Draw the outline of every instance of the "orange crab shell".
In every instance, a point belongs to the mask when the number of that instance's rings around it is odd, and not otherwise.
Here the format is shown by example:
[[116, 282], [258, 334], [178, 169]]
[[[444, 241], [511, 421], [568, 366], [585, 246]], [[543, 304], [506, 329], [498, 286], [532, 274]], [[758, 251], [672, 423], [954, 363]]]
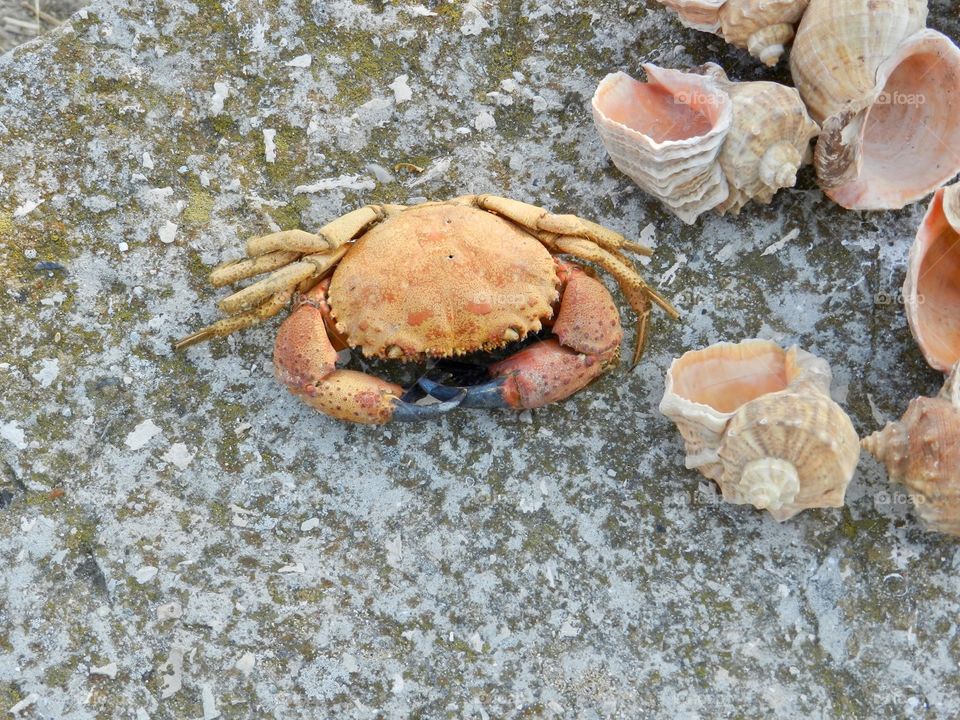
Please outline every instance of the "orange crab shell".
[[328, 300], [337, 331], [366, 355], [411, 360], [427, 356], [444, 357], [500, 347], [541, 329], [542, 323], [552, 317], [560, 283], [555, 261], [539, 240], [509, 220], [473, 207], [443, 203], [419, 205], [389, 217], [357, 239], [331, 277]]

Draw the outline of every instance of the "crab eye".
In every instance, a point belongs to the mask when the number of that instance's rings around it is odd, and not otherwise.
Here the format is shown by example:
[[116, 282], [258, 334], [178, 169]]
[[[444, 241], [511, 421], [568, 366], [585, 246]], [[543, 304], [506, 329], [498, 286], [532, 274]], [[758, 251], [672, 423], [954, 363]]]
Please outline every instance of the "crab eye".
[[452, 259], [455, 257], [452, 255], [448, 255], [449, 260], [450, 259]]

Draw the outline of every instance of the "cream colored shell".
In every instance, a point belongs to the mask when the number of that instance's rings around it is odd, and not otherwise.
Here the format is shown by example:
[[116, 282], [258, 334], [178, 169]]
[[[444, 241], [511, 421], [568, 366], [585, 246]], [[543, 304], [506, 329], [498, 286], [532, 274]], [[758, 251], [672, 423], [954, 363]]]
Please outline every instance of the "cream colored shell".
[[713, 209], [737, 213], [750, 200], [767, 203], [780, 188], [794, 186], [798, 169], [809, 160], [809, 144], [820, 128], [810, 119], [796, 90], [771, 82], [731, 82], [717, 65], [707, 64], [694, 73], [644, 66], [650, 81], [641, 83], [622, 73], [609, 74], [600, 84], [593, 98], [593, 114], [600, 136], [616, 167], [633, 179], [643, 189], [663, 202], [686, 223], [692, 223], [704, 212]]
[[887, 425], [882, 431], [875, 433], [863, 441], [863, 447], [886, 466], [891, 481], [903, 485], [909, 492], [917, 513], [925, 522], [929, 529], [960, 536], [960, 362], [953, 369], [939, 396], [935, 398], [920, 397], [912, 401], [901, 420]]
[[641, 83], [621, 72], [609, 74], [600, 82], [592, 101], [594, 119], [602, 140], [616, 167], [630, 177], [645, 191], [657, 198], [686, 223], [693, 223], [700, 214], [726, 200], [729, 190], [717, 159], [732, 122], [732, 103], [727, 93], [719, 87], [715, 79], [704, 75], [660, 68], [650, 64], [644, 64], [649, 82]]
[[960, 51], [950, 39], [938, 32], [924, 28], [927, 15], [927, 0], [811, 0], [798, 28], [790, 58], [792, 76], [813, 118], [823, 125], [814, 160], [820, 186], [833, 200], [850, 209], [896, 209], [924, 197], [960, 171], [960, 155], [950, 149], [960, 147], [960, 126], [956, 110], [960, 102]]
[[903, 293], [907, 317], [912, 333], [926, 360], [934, 368], [947, 373], [960, 359], [960, 183], [937, 190], [921, 224], [910, 252]]
[[798, 22], [806, 7], [807, 0], [704, 0], [658, 0], [677, 13], [682, 23], [688, 27], [717, 34], [733, 45], [746, 49], [755, 57], [770, 66], [776, 65], [794, 34], [794, 25]]
[[859, 458], [859, 440], [848, 416], [829, 396], [831, 372], [825, 361], [795, 347], [787, 351], [766, 340], [747, 340], [738, 344], [722, 343], [689, 353], [674, 361], [667, 374], [665, 393], [660, 405], [661, 412], [675, 422], [685, 442], [687, 468], [695, 468], [718, 483], [726, 501], [766, 509], [780, 522], [809, 507], [840, 507]]

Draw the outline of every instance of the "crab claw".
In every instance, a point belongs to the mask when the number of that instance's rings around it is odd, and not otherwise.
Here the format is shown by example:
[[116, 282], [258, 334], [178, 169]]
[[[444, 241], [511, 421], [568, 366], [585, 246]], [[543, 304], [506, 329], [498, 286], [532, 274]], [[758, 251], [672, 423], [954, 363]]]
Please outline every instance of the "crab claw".
[[396, 400], [393, 405], [392, 421], [411, 422], [436, 419], [459, 406], [467, 393], [461, 392], [456, 392], [442, 402], [425, 405], [421, 405], [400, 399]]
[[450, 401], [458, 396], [462, 395], [462, 399], [459, 403], [459, 407], [466, 408], [505, 408], [510, 407], [503, 394], [503, 387], [506, 381], [506, 377], [500, 377], [482, 384], [464, 387], [447, 386], [425, 378], [418, 379], [418, 385], [431, 396], [441, 401]]

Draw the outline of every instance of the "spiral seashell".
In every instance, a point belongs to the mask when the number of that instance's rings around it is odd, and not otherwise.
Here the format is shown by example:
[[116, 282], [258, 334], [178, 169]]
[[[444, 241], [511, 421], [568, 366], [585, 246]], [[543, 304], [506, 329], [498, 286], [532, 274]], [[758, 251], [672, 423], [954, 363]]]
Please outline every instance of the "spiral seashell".
[[960, 360], [960, 183], [936, 191], [911, 249], [903, 292], [907, 316], [911, 331], [928, 363], [935, 369], [946, 372]]
[[717, 208], [721, 213], [732, 211], [735, 215], [750, 200], [767, 204], [778, 190], [795, 186], [798, 169], [810, 161], [810, 141], [819, 135], [820, 128], [806, 113], [802, 100], [797, 90], [772, 82], [730, 82], [724, 78], [719, 81], [720, 86], [727, 91], [733, 103], [733, 125], [721, 150], [719, 161], [730, 188], [728, 198]]
[[947, 36], [926, 28], [927, 0], [811, 0], [798, 28], [790, 58], [791, 74], [813, 118], [823, 126], [813, 159], [820, 185], [826, 194], [841, 205], [851, 209], [898, 209], [925, 196], [960, 172], [960, 126], [955, 108], [960, 104], [960, 50]]
[[693, 223], [700, 214], [724, 201], [729, 194], [727, 184], [719, 165], [716, 161], [732, 120], [732, 104], [727, 93], [720, 89], [714, 78], [699, 74], [663, 69], [646, 63], [647, 83], [640, 82], [621, 72], [607, 75], [598, 86], [592, 103], [595, 122], [604, 144], [616, 167], [633, 179], [642, 189], [661, 200], [684, 222]]
[[863, 448], [886, 466], [891, 482], [903, 485], [910, 493], [916, 512], [925, 522], [929, 529], [960, 536], [960, 362], [953, 369], [939, 396], [935, 398], [921, 397], [911, 401], [901, 421], [890, 423], [882, 430], [863, 440]]
[[794, 35], [794, 27], [804, 13], [808, 0], [730, 0], [726, 2], [714, 0], [658, 0], [676, 12], [685, 26], [719, 35], [729, 43], [748, 50], [751, 54], [769, 66], [776, 65]]
[[650, 82], [641, 83], [622, 73], [609, 74], [600, 84], [593, 98], [594, 121], [615, 166], [634, 180], [643, 189], [661, 200], [686, 223], [692, 224], [701, 213], [712, 210], [737, 212], [752, 199], [766, 204], [780, 188], [794, 186], [798, 168], [809, 159], [809, 145], [820, 129], [809, 117], [796, 90], [771, 82], [730, 82], [719, 66], [709, 63], [693, 73], [645, 66]]
[[785, 350], [766, 340], [747, 340], [738, 344], [720, 343], [699, 351], [689, 352], [673, 362], [667, 374], [665, 393], [659, 409], [676, 424], [686, 445], [686, 467], [695, 469], [717, 482], [726, 501], [738, 504], [751, 504], [782, 521], [809, 507], [840, 507], [859, 458], [859, 440], [848, 416], [829, 396], [831, 373], [827, 362], [795, 347]]

